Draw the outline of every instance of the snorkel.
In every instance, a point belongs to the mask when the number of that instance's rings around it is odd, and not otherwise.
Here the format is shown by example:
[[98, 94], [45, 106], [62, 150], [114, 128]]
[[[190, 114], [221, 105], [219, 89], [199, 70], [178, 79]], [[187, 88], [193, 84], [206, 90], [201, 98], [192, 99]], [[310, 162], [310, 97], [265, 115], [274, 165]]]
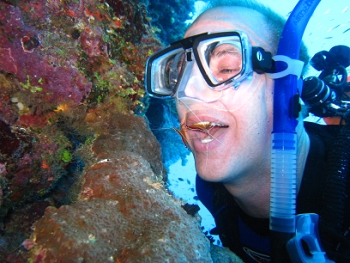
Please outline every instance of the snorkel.
[[[290, 262], [289, 258], [283, 258], [281, 251], [285, 251], [287, 242], [296, 234], [296, 218], [295, 214], [296, 206], [296, 198], [297, 140], [296, 129], [299, 110], [299, 103], [298, 88], [301, 84], [300, 76], [302, 68], [298, 63], [301, 40], [306, 26], [309, 20], [320, 0], [300, 0], [289, 17], [282, 33], [278, 48], [277, 56], [273, 57], [276, 62], [276, 73], [280, 75], [275, 75], [273, 128], [272, 137], [271, 178], [270, 213], [271, 249], [271, 256], [272, 262]], [[293, 258], [292, 262], [316, 262], [314, 258], [303, 258], [301, 254], [298, 258]]]

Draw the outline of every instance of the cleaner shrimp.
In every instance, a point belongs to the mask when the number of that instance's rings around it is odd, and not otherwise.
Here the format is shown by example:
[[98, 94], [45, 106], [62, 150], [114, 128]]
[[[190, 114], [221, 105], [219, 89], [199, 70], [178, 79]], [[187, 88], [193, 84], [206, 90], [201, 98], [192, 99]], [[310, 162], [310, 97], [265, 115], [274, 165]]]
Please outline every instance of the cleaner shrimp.
[[[210, 143], [214, 140], [222, 145], [222, 143], [217, 137], [216, 133], [218, 129], [225, 128], [229, 128], [229, 125], [227, 123], [220, 120], [221, 114], [215, 119], [211, 110], [209, 114], [211, 120], [204, 119], [202, 116], [198, 115], [197, 111], [192, 109], [192, 107], [186, 103], [186, 100], [182, 99], [178, 99], [178, 106], [181, 112], [181, 106], [190, 115], [192, 120], [190, 122], [182, 119], [182, 122], [179, 129], [173, 128], [181, 137], [183, 141], [187, 148], [189, 148], [190, 142], [191, 140], [198, 139], [205, 145], [206, 151], [201, 154], [206, 154], [205, 159], [205, 163], [202, 163], [202, 167], [205, 171], [210, 165]], [[219, 112], [225, 112], [225, 114], [229, 111], [221, 103], [209, 105], [215, 110]], [[195, 132], [205, 133], [206, 135], [204, 138], [197, 133], [192, 133]], [[200, 155], [196, 157], [196, 155], [200, 153], [193, 152], [195, 159], [199, 158], [200, 158]], [[207, 105], [203, 109], [208, 109]], [[192, 138], [191, 136], [196, 136]]]
[[229, 126], [225, 124], [221, 124], [216, 122], [206, 121], [203, 121], [196, 123], [192, 125], [186, 125], [186, 128], [190, 130], [200, 131], [208, 134], [209, 136], [209, 131], [215, 127], [224, 128], [228, 128]]
[[216, 122], [205, 121], [201, 121], [191, 125], [182, 124], [180, 129], [178, 129], [174, 127], [172, 129], [180, 135], [184, 144], [187, 147], [185, 148], [189, 148], [189, 144], [185, 134], [185, 132], [183, 127], [187, 128], [188, 130], [199, 131], [205, 133], [210, 136], [213, 137], [215, 137], [210, 134], [210, 130], [214, 128], [215, 127], [224, 128], [228, 128], [229, 126], [225, 124], [221, 124]]

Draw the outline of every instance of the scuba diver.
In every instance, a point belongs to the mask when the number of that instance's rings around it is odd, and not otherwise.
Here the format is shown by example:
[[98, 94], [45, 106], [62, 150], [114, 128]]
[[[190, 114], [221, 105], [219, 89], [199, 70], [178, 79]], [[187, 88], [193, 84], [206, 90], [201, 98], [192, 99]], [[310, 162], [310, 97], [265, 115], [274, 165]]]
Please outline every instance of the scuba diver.
[[[198, 197], [213, 215], [217, 226], [211, 233], [219, 235], [223, 245], [241, 257], [244, 262], [270, 262], [273, 253], [271, 249], [271, 232], [269, 226], [270, 209], [272, 136], [274, 116], [274, 92], [276, 79], [280, 78], [273, 59], [276, 54], [284, 25], [283, 19], [268, 8], [253, 1], [229, 1], [223, 5], [213, 1], [210, 7], [201, 14], [187, 30], [184, 39], [177, 42], [151, 56], [147, 63], [145, 80], [147, 93], [153, 97], [162, 99], [175, 98], [181, 126], [178, 130], [187, 146], [194, 155], [197, 174], [196, 183]], [[296, 104], [298, 117], [295, 129], [296, 143], [295, 172], [296, 214], [314, 213], [319, 215], [320, 221], [317, 225], [316, 238], [320, 235], [320, 246], [324, 251], [315, 252], [314, 247], [309, 247], [309, 234], [297, 244], [306, 258], [323, 254], [322, 261], [307, 261], [312, 262], [350, 262], [350, 235], [349, 178], [350, 135], [349, 131], [350, 119], [346, 93], [349, 89], [346, 70], [350, 62], [349, 48], [340, 45], [333, 50], [319, 54], [312, 59], [312, 65], [323, 73], [318, 77], [306, 78], [300, 93], [305, 105], [301, 111]], [[320, 117], [341, 117], [340, 125], [322, 125], [303, 121], [306, 109]], [[308, 262], [291, 259], [286, 248], [277, 252], [294, 262]], [[301, 47], [300, 59], [307, 63], [308, 57], [306, 49]], [[296, 63], [296, 68], [301, 72], [300, 63]], [[312, 229], [317, 223], [308, 223]], [[302, 228], [308, 234], [305, 223]]]

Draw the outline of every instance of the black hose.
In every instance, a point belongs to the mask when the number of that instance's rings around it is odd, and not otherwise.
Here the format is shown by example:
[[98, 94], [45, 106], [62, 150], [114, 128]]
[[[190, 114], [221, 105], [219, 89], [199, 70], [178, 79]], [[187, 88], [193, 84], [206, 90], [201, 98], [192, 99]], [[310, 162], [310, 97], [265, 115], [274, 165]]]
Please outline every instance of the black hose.
[[325, 250], [336, 251], [339, 246], [339, 239], [336, 237], [343, 236], [344, 228], [345, 213], [348, 197], [349, 197], [347, 192], [349, 188], [350, 142], [350, 109], [342, 116], [346, 123], [335, 138], [333, 146], [329, 154], [327, 165], [327, 175], [325, 187], [323, 195], [323, 206], [320, 215], [320, 233], [323, 246]]

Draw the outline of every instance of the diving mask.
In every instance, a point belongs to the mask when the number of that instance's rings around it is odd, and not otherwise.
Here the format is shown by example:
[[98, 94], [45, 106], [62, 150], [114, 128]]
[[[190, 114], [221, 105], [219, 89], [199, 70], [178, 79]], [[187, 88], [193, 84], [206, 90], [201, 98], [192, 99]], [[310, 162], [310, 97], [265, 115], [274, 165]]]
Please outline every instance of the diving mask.
[[273, 66], [271, 54], [258, 47], [251, 47], [247, 36], [243, 33], [239, 31], [228, 31], [230, 32], [210, 33], [206, 33], [195, 35], [173, 43], [167, 48], [160, 51], [149, 57], [146, 67], [145, 80], [146, 91], [150, 96], [158, 98], [169, 98], [175, 95], [181, 83], [190, 77], [185, 75], [192, 71], [184, 70], [195, 61], [202, 75], [210, 89], [220, 91], [232, 87], [237, 88], [241, 82], [247, 78], [253, 71], [260, 73], [268, 72], [272, 70]]

